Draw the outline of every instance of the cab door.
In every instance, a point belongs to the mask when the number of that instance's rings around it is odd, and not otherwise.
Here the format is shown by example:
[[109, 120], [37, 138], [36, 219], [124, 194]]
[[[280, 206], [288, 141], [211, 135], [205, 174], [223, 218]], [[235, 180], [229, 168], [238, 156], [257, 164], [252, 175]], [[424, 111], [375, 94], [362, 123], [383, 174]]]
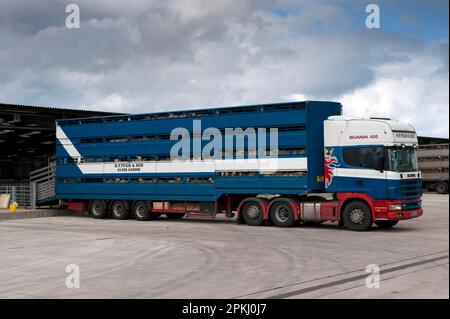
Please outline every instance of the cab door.
[[364, 193], [369, 195], [374, 199], [385, 199], [387, 192], [387, 174], [384, 162], [384, 146], [367, 146], [361, 145], [359, 146], [344, 147], [343, 152], [343, 162], [347, 172], [347, 176], [352, 176], [345, 188], [347, 189], [341, 191], [349, 192]]
[[387, 173], [385, 165], [385, 161], [384, 146], [365, 146], [360, 148], [360, 168], [357, 177], [357, 186], [360, 192], [367, 194], [374, 199], [385, 199], [387, 195]]

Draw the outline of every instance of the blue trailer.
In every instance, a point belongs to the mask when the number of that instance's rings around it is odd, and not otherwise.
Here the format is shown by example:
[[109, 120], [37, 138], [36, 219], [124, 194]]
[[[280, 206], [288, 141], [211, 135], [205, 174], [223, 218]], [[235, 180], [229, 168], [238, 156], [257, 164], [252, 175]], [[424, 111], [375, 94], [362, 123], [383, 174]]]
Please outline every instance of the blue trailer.
[[[133, 115], [127, 115], [57, 120], [57, 144], [56, 191], [58, 198], [67, 201], [70, 209], [87, 210], [96, 218], [112, 217], [119, 219], [133, 217], [139, 220], [155, 219], [164, 214], [169, 218], [181, 218], [186, 214], [214, 215], [223, 213], [232, 218], [237, 212], [237, 220], [252, 225], [271, 223], [281, 226], [291, 226], [298, 222], [336, 221], [358, 230], [367, 229], [373, 222], [387, 226], [399, 220], [421, 215], [420, 207], [413, 212], [397, 211], [395, 217], [388, 208], [392, 203], [386, 198], [373, 198], [374, 189], [357, 192], [353, 189], [349, 192], [338, 184], [348, 185], [348, 171], [333, 184], [330, 179], [342, 169], [337, 162], [330, 162], [330, 150], [341, 145], [326, 145], [327, 140], [332, 141], [343, 132], [339, 125], [350, 120], [341, 117], [342, 108], [340, 103], [332, 102], [307, 101], [284, 103], [216, 108]], [[371, 215], [363, 222], [351, 218], [345, 223], [345, 206], [357, 199], [365, 205], [362, 210]], [[310, 194], [327, 192], [327, 188], [335, 195], [332, 201]], [[365, 138], [353, 138], [353, 144], [366, 147]], [[414, 150], [414, 137], [404, 140]], [[366, 128], [374, 124], [375, 120], [366, 120]], [[389, 143], [381, 135], [378, 142]], [[400, 198], [389, 198], [395, 205]], [[401, 130], [411, 132], [409, 128], [403, 125]], [[409, 200], [419, 202], [418, 195]], [[378, 206], [387, 208], [381, 211]], [[343, 143], [338, 139], [335, 143]]]

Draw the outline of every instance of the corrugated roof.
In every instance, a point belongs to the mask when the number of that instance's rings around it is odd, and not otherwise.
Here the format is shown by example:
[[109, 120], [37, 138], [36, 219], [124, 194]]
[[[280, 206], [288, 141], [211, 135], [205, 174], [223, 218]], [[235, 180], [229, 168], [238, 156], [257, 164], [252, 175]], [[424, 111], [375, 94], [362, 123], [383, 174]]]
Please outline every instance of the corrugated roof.
[[418, 136], [419, 144], [425, 145], [428, 144], [448, 144], [449, 142], [449, 138], [441, 137], [436, 137], [422, 136]]
[[41, 110], [42, 111], [65, 112], [72, 112], [89, 114], [90, 113], [110, 115], [121, 115], [125, 113], [112, 112], [100, 111], [93, 109], [84, 109], [65, 107], [42, 106], [29, 105], [17, 104], [13, 104], [0, 102], [0, 110], [7, 108], [13, 110], [32, 110], [37, 111]]

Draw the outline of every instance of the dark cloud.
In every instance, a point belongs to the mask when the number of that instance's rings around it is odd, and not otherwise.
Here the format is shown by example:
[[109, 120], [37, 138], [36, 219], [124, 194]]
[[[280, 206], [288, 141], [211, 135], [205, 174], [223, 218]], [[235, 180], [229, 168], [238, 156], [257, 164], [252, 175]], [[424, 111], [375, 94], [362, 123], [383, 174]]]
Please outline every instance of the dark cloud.
[[365, 9], [358, 2], [346, 1], [345, 5], [332, 1], [325, 3], [314, 1], [230, 1], [187, 0], [159, 1], [130, 0], [124, 1], [77, 1], [81, 10], [81, 29], [68, 29], [64, 26], [66, 0], [21, 1], [3, 0], [0, 5], [0, 99], [12, 103], [81, 107], [128, 112], [150, 112], [156, 110], [268, 102], [295, 99], [335, 99], [344, 101], [347, 114], [364, 115], [383, 113], [405, 120], [409, 120], [427, 135], [448, 135], [448, 121], [440, 119], [424, 120], [411, 114], [421, 114], [424, 102], [438, 112], [448, 114], [448, 78], [448, 40], [426, 42], [383, 29], [373, 30], [365, 29], [363, 20], [355, 25], [355, 10]]

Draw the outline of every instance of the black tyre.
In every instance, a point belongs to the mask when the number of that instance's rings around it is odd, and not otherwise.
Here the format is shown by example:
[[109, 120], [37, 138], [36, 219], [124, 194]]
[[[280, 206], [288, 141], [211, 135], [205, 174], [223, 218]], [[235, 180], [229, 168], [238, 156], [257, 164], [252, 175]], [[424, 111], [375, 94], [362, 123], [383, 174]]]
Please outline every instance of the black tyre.
[[133, 212], [136, 220], [141, 221], [145, 221], [151, 219], [151, 212], [150, 212], [148, 203], [145, 201], [139, 201], [135, 203], [133, 208]]
[[375, 224], [380, 228], [385, 229], [390, 228], [394, 226], [398, 223], [398, 220], [394, 221], [388, 220], [383, 220], [381, 221], [376, 221]]
[[448, 184], [444, 182], [438, 182], [435, 187], [437, 193], [440, 194], [447, 194], [448, 192]]
[[344, 226], [350, 230], [357, 231], [364, 231], [369, 230], [373, 223], [372, 217], [372, 213], [370, 207], [365, 203], [361, 201], [353, 201], [346, 206], [343, 213], [343, 218]]
[[183, 213], [167, 213], [165, 214], [168, 219], [180, 219], [184, 217], [186, 215]]
[[118, 219], [127, 219], [129, 215], [127, 203], [124, 201], [114, 201], [111, 205], [111, 214], [113, 218]]
[[273, 224], [279, 227], [291, 227], [295, 224], [294, 212], [289, 202], [283, 201], [282, 201], [274, 203], [271, 207], [270, 212], [270, 217]]
[[104, 200], [94, 200], [90, 202], [89, 212], [94, 218], [99, 219], [103, 219], [107, 217], [108, 213], [106, 206], [106, 204]]
[[250, 201], [246, 203], [245, 203], [242, 208], [242, 216], [246, 224], [254, 226], [258, 226], [262, 225], [264, 221], [263, 210], [262, 206], [256, 201]]

